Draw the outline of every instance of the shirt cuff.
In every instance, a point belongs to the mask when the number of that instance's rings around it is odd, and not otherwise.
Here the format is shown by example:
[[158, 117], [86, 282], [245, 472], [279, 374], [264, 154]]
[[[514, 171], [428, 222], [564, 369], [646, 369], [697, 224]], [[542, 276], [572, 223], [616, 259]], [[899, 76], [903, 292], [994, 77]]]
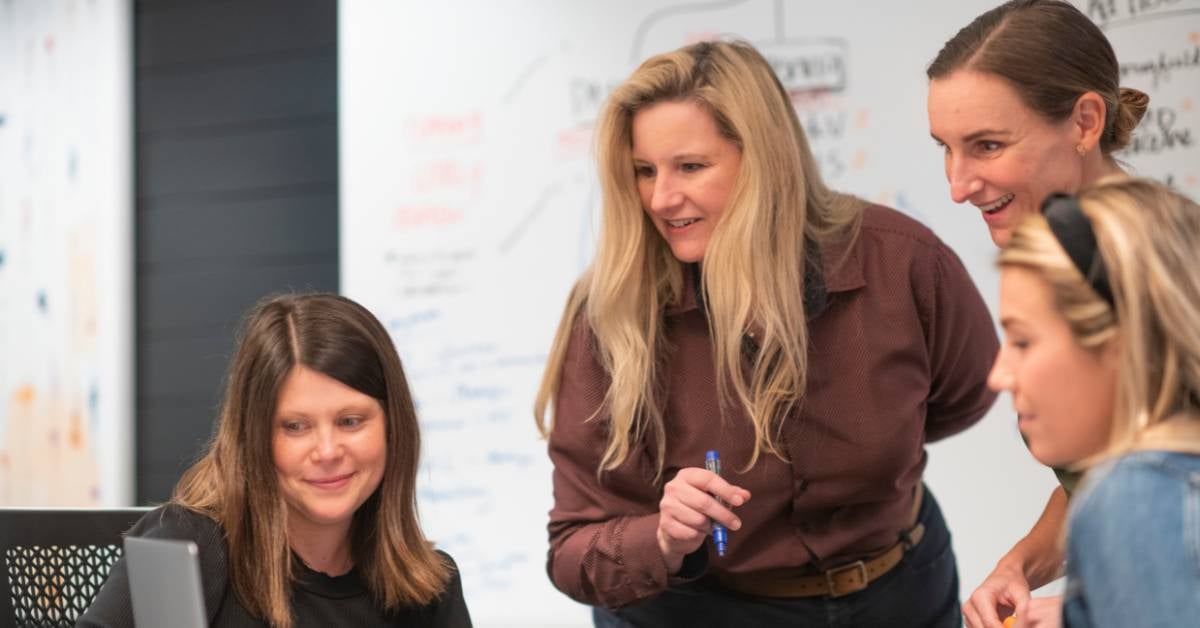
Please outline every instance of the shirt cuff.
[[682, 565], [678, 573], [669, 577], [667, 582], [668, 586], [673, 586], [697, 580], [706, 574], [708, 563], [708, 546], [707, 542], [698, 549], [686, 555], [683, 560]]
[[667, 567], [656, 539], [659, 513], [631, 517], [624, 531], [622, 546], [622, 553], [628, 569], [631, 589], [637, 599], [645, 599], [661, 593], [668, 585]]

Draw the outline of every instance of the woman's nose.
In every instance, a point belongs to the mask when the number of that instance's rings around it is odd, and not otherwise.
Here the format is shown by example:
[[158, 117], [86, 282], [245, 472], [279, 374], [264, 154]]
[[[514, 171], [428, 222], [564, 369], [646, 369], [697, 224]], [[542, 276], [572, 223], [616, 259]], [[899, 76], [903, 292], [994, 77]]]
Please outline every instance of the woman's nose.
[[316, 437], [312, 453], [314, 461], [326, 461], [338, 458], [343, 451], [340, 434], [334, 429], [330, 427], [325, 427], [317, 430]]
[[950, 186], [952, 200], [956, 203], [964, 203], [981, 190], [983, 186], [982, 182], [966, 160], [950, 156], [947, 160], [947, 176]]
[[652, 193], [648, 209], [655, 213], [659, 213], [668, 211], [678, 206], [681, 201], [682, 196], [677, 189], [676, 183], [671, 175], [660, 173], [654, 180]]
[[997, 355], [994, 363], [988, 375], [987, 384], [991, 390], [996, 392], [1011, 391], [1014, 383], [1014, 378], [1011, 369], [1007, 363], [1005, 350], [1003, 346]]

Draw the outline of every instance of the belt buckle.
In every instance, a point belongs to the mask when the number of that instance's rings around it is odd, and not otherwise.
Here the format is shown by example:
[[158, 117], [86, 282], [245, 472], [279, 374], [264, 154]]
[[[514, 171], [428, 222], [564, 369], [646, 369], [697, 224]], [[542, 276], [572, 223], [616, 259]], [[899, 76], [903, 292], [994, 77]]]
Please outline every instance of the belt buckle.
[[[860, 560], [829, 570], [824, 573], [830, 597], [835, 598], [859, 591], [864, 590], [868, 584], [868, 574], [864, 561]], [[861, 576], [861, 584], [855, 588], [839, 592], [839, 588], [835, 582], [835, 578], [839, 575], [853, 571], [857, 571]]]

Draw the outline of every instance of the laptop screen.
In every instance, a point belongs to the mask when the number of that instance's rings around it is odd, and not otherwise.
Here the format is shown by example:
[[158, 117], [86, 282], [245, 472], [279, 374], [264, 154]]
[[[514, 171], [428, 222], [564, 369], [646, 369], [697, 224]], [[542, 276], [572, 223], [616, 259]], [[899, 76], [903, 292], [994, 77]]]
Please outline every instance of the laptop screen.
[[185, 628], [202, 628], [207, 625], [201, 583], [197, 546], [189, 541], [126, 537], [124, 544], [135, 623], [139, 628], [166, 626]]

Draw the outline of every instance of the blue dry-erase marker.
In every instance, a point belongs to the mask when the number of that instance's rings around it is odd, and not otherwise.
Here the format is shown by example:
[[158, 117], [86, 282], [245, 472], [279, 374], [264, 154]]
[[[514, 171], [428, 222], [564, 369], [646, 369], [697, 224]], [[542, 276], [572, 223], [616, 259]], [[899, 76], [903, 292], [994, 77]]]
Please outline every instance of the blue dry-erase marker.
[[[726, 528], [718, 522], [712, 521], [712, 538], [719, 556], [724, 556], [726, 551], [728, 534]], [[715, 450], [708, 450], [705, 456], [705, 469], [719, 476], [721, 473], [721, 466], [718, 452]], [[723, 501], [717, 498], [718, 502], [724, 505]]]

